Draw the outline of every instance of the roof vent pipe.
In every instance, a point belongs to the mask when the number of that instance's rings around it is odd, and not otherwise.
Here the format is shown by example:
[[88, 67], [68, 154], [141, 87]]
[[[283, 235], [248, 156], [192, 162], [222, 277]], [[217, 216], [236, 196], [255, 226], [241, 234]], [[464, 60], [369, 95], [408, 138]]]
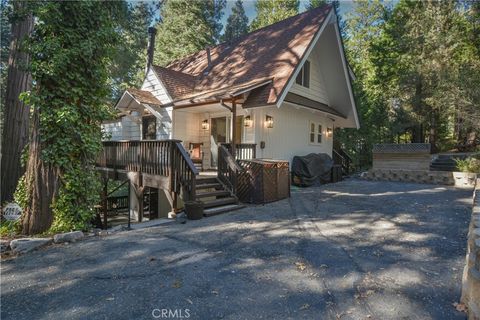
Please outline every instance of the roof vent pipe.
[[204, 73], [204, 74], [208, 74], [208, 73], [210, 70], [212, 65], [211, 56], [211, 51], [209, 46], [207, 46], [206, 49], [207, 58], [208, 64], [206, 69]]
[[155, 46], [155, 38], [157, 30], [153, 27], [149, 27], [148, 30], [149, 37], [148, 42], [147, 53], [147, 57], [146, 74], [153, 63], [154, 52]]

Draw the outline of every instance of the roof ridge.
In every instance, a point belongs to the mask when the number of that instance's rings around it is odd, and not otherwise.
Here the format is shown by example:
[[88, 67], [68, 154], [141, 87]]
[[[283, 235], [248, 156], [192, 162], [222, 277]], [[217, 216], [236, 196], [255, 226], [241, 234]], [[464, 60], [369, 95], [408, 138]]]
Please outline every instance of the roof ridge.
[[[210, 50], [217, 48], [221, 46], [225, 46], [229, 47], [241, 41], [241, 40], [258, 32], [289, 20], [291, 20], [305, 14], [310, 13], [321, 8], [324, 9], [327, 7], [330, 7], [329, 11], [333, 9], [333, 4], [328, 3], [312, 9], [310, 9], [305, 11], [276, 22], [265, 26], [235, 38], [232, 42], [222, 42], [217, 44], [210, 47]], [[165, 69], [174, 70], [168, 67], [188, 58], [198, 54], [201, 52], [206, 50], [206, 48], [199, 50], [181, 58], [176, 59], [170, 62]], [[330, 12], [326, 13], [329, 14]]]
[[[280, 23], [282, 23], [288, 20], [291, 20], [305, 14], [310, 13], [321, 8], [323, 8], [329, 6], [333, 8], [333, 7], [329, 2], [318, 7], [313, 8], [296, 14], [268, 25], [262, 27], [253, 31], [249, 32], [234, 39], [235, 41], [236, 42], [245, 37], [256, 33], [262, 30], [276, 25]], [[233, 44], [234, 42], [230, 43], [226, 42], [222, 42], [214, 47], [226, 44], [229, 45]]]

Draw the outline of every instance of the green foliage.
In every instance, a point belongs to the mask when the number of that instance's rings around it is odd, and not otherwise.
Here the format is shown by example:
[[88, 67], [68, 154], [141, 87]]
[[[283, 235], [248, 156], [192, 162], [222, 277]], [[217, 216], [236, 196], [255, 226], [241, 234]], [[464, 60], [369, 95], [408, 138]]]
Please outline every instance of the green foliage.
[[119, 27], [118, 32], [121, 40], [117, 42], [113, 57], [109, 65], [110, 75], [110, 86], [112, 90], [112, 103], [117, 100], [126, 88], [133, 87], [137, 87], [141, 85], [145, 74], [146, 54], [148, 39], [147, 29], [152, 23], [154, 16], [154, 9], [147, 2], [136, 2], [128, 4], [128, 10], [124, 10], [118, 18]]
[[480, 65], [478, 39], [474, 33], [479, 31], [478, 6], [475, 2], [469, 3], [464, 7], [453, 1], [400, 1], [394, 5], [379, 1], [356, 1], [346, 20], [345, 47], [349, 62], [355, 74], [354, 91], [361, 124], [361, 130], [344, 129], [340, 131], [336, 138], [351, 154], [371, 159], [371, 146], [375, 143], [410, 142], [430, 142], [442, 150], [450, 150], [467, 135], [480, 127], [480, 90]]
[[306, 7], [307, 10], [310, 10], [321, 6], [327, 4], [327, 1], [325, 0], [310, 0]]
[[17, 204], [22, 208], [26, 208], [28, 204], [28, 200], [26, 186], [25, 176], [22, 176], [18, 182], [16, 190], [14, 194], [14, 199]]
[[[87, 229], [93, 214], [92, 208], [98, 202], [99, 186], [94, 167], [94, 162], [98, 153], [102, 149], [100, 123], [111, 116], [106, 103], [110, 93], [108, 67], [119, 39], [116, 17], [123, 15], [127, 5], [123, 2], [101, 2], [93, 1], [71, 2], [50, 2], [34, 2], [34, 11], [37, 23], [27, 47], [31, 58], [30, 72], [34, 81], [32, 90], [24, 98], [27, 104], [33, 106], [35, 112], [39, 114], [39, 127], [41, 140], [42, 160], [54, 168], [59, 173], [60, 181], [59, 191], [52, 204], [54, 219], [52, 230], [57, 231]], [[22, 204], [28, 203], [22, 196], [23, 181], [16, 196]]]
[[462, 172], [480, 173], [480, 153], [473, 155], [463, 160], [459, 159], [456, 159], [456, 163], [459, 170]]
[[202, 1], [180, 0], [166, 0], [161, 9], [161, 21], [157, 26], [157, 33], [154, 59], [156, 64], [161, 65], [166, 65], [176, 59], [182, 58], [205, 48], [216, 43], [220, 36], [221, 26], [220, 20], [223, 14], [223, 9], [225, 6], [225, 0], [212, 0]]
[[12, 237], [20, 233], [20, 229], [21, 227], [19, 221], [9, 221], [5, 220], [1, 222], [0, 229], [0, 236], [3, 237]]
[[299, 0], [258, 0], [255, 5], [257, 15], [252, 22], [250, 26], [251, 31], [270, 25], [274, 23], [285, 19], [291, 16], [298, 14], [299, 10]]
[[232, 14], [228, 17], [226, 26], [225, 27], [225, 31], [222, 37], [222, 41], [229, 42], [247, 33], [248, 33], [248, 17], [246, 16], [242, 1], [243, 0], [237, 0], [232, 10]]

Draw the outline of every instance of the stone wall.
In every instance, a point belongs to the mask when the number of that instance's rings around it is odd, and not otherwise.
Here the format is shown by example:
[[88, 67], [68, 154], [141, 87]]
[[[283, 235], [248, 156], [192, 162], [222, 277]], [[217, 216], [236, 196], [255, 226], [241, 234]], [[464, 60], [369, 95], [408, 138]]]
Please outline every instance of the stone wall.
[[468, 308], [468, 319], [480, 319], [480, 177], [476, 181], [476, 185], [473, 196], [473, 205], [471, 221], [469, 228], [467, 246], [466, 264], [464, 270], [462, 281], [462, 295], [461, 300]]
[[408, 182], [432, 184], [449, 185], [459, 187], [471, 188], [475, 185], [476, 174], [472, 173], [454, 172], [439, 171], [419, 170], [386, 169], [375, 169], [375, 168], [361, 174], [361, 178], [368, 180], [379, 181], [391, 181]]

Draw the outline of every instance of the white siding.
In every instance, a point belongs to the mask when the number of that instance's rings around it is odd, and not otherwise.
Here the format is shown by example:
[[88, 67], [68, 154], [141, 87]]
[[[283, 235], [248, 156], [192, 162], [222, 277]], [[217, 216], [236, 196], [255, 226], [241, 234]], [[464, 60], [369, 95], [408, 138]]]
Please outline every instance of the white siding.
[[[159, 80], [154, 71], [150, 69], [145, 79], [141, 89], [152, 92], [153, 95], [163, 104], [167, 104], [172, 101], [164, 85]], [[163, 140], [164, 139], [172, 139], [173, 121], [172, 107], [163, 107], [159, 110], [162, 117], [161, 119], [157, 119], [157, 139]]]
[[104, 132], [105, 136], [105, 140], [123, 140], [122, 125], [120, 118], [118, 121], [103, 123], [101, 126], [103, 132]]
[[140, 140], [141, 138], [141, 119], [138, 113], [139, 112], [132, 112], [132, 114], [130, 117], [126, 116], [122, 118], [122, 140]]
[[[255, 126], [255, 135], [257, 146], [257, 158], [266, 158], [288, 160], [291, 165], [292, 160], [295, 155], [306, 155], [310, 153], [325, 153], [331, 156], [333, 144], [333, 132], [331, 137], [326, 136], [327, 128], [333, 128], [333, 121], [316, 111], [311, 111], [305, 108], [296, 108], [287, 104], [283, 104], [280, 108], [273, 107], [253, 109]], [[311, 121], [322, 124], [323, 136], [321, 144], [310, 144], [309, 140], [310, 126]], [[265, 128], [264, 124], [266, 115], [273, 116], [273, 128]], [[261, 141], [265, 141], [265, 148], [261, 150], [260, 145]]]
[[171, 106], [166, 108], [161, 108], [160, 111], [160, 115], [163, 117], [160, 119], [157, 118], [156, 126], [157, 130], [157, 139], [162, 140], [167, 139], [171, 139], [172, 137], [172, 114], [173, 110]]
[[310, 63], [310, 81], [309, 88], [307, 88], [297, 84], [294, 82], [290, 90], [290, 92], [301, 95], [310, 99], [316, 101], [324, 103], [328, 105], [329, 101], [327, 93], [325, 86], [325, 79], [322, 71], [320, 66], [319, 53], [319, 41], [316, 46], [312, 51], [310, 55], [307, 59]]
[[141, 88], [141, 90], [149, 91], [158, 99], [159, 99], [162, 104], [166, 104], [171, 102], [172, 101], [164, 86], [159, 80], [152, 69], [151, 68], [147, 74], [147, 75]]

